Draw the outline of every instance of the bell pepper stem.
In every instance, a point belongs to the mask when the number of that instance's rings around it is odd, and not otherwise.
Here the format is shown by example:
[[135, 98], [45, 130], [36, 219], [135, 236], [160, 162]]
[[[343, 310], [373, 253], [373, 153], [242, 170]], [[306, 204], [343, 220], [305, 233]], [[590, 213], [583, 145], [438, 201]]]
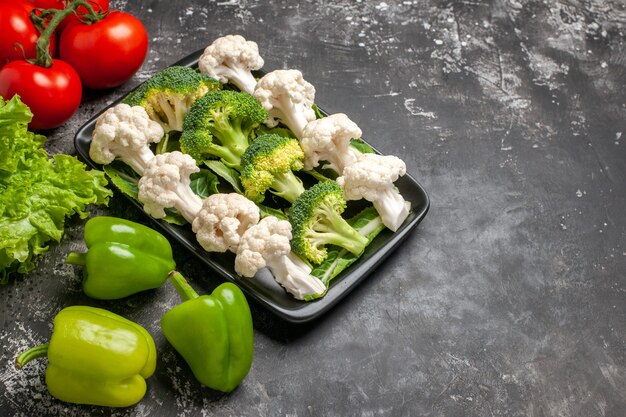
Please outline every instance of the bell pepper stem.
[[175, 271], [171, 271], [168, 276], [169, 280], [175, 288], [178, 293], [184, 301], [197, 298], [199, 297], [198, 293], [190, 286], [183, 276], [179, 272]]
[[16, 365], [15, 363], [17, 369], [21, 369], [25, 365], [32, 360], [35, 359], [47, 356], [48, 348], [49, 344], [43, 344], [31, 348], [24, 352], [19, 355], [16, 359]]
[[66, 258], [66, 262], [67, 264], [76, 265], [85, 265], [86, 263], [86, 258], [87, 254], [85, 253], [79, 253], [73, 252], [68, 254]]

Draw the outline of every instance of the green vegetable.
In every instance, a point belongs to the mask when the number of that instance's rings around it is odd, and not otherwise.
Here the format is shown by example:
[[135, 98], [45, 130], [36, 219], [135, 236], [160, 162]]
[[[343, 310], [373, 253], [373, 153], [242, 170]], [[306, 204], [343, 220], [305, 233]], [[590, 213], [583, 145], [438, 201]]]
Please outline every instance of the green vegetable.
[[241, 155], [250, 144], [252, 131], [267, 118], [267, 113], [254, 97], [247, 93], [223, 90], [219, 90], [205, 95], [196, 101], [192, 106], [184, 120], [183, 131], [180, 140], [180, 145], [183, 152], [187, 153], [197, 161], [213, 158], [221, 159], [229, 167], [239, 169]]
[[146, 380], [154, 373], [156, 365], [156, 349], [153, 339], [143, 327], [118, 315], [102, 309], [83, 306], [72, 306], [61, 310], [54, 319], [54, 331], [49, 343], [32, 348], [21, 354], [16, 361], [16, 365], [19, 369], [31, 360], [47, 356], [46, 384], [50, 394], [60, 400], [73, 403], [115, 407], [127, 407], [136, 403], [142, 399], [146, 391]]
[[240, 194], [244, 193], [241, 183], [240, 179], [240, 175], [238, 171], [225, 165], [222, 161], [218, 160], [206, 160], [205, 165], [212, 171], [220, 177], [227, 181], [232, 187], [234, 191]]
[[66, 155], [55, 155], [50, 158], [48, 154], [42, 147], [46, 139], [27, 130], [32, 114], [26, 105], [21, 102], [17, 95], [7, 102], [0, 98], [0, 282], [7, 283], [9, 275], [14, 272], [26, 273], [35, 268], [33, 257], [46, 251], [51, 240], [60, 241], [64, 230], [65, 218], [77, 213], [83, 219], [90, 214], [85, 210], [89, 204], [107, 204], [112, 192], [106, 188], [107, 182], [102, 171], [87, 171], [85, 165], [73, 157]]
[[184, 118], [192, 105], [196, 100], [208, 92], [217, 90], [221, 88], [219, 81], [199, 73], [190, 67], [178, 66], [171, 66], [157, 73], [125, 98], [124, 102], [131, 106], [141, 106], [145, 108], [150, 118], [160, 124], [166, 132], [171, 131], [182, 131]]
[[[359, 259], [359, 257], [342, 248], [333, 246], [328, 249], [328, 255], [326, 259], [312, 270], [311, 274], [317, 277], [328, 287], [331, 281], [353, 263]], [[362, 235], [366, 237], [369, 244], [385, 227], [375, 208], [370, 206], [366, 208], [353, 217], [347, 220], [350, 225]]]
[[99, 299], [119, 299], [142, 291], [160, 287], [165, 281], [168, 275], [175, 267], [170, 244], [164, 236], [146, 226], [123, 219], [103, 216], [90, 219], [85, 226], [84, 239], [88, 248], [87, 253], [70, 253], [65, 261], [69, 264], [85, 266], [85, 278], [83, 282], [83, 290], [89, 297]]
[[361, 139], [351, 139], [350, 144], [350, 146], [358, 151], [358, 152], [363, 153], [371, 153], [373, 154], [377, 152], [368, 144]]
[[341, 213], [345, 210], [347, 204], [344, 198], [341, 187], [334, 181], [326, 181], [314, 185], [299, 196], [294, 202], [289, 212], [289, 220], [292, 225], [293, 238], [291, 242], [294, 252], [315, 264], [323, 262], [328, 255], [326, 245], [333, 245], [342, 247], [358, 257], [369, 243], [366, 237], [360, 234], [341, 217]]
[[166, 313], [161, 320], [162, 331], [166, 338], [187, 362], [198, 381], [210, 388], [224, 392], [229, 392], [235, 389], [248, 373], [253, 360], [253, 330], [251, 314], [245, 297], [239, 288], [231, 283], [224, 283], [217, 287], [211, 295], [199, 296], [178, 272], [172, 272], [170, 276], [170, 280], [184, 301]]
[[257, 137], [241, 156], [241, 174], [240, 179], [245, 191], [244, 195], [251, 200], [258, 203], [263, 201], [267, 190], [281, 197], [290, 202], [294, 201], [305, 190], [302, 181], [293, 173], [304, 168], [304, 153], [297, 140], [293, 138], [285, 137], [275, 134], [265, 134]]

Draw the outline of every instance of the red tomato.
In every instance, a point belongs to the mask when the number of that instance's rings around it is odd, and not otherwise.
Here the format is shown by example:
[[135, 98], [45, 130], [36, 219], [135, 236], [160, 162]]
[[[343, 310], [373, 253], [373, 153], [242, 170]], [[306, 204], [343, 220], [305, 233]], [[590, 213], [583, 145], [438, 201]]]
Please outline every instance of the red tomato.
[[[91, 5], [95, 12], [99, 12], [106, 13], [109, 11], [109, 0], [86, 0]], [[81, 23], [79, 18], [76, 14], [72, 14], [62, 20], [57, 29], [57, 34], [64, 30], [67, 26], [77, 23]], [[81, 6], [76, 9], [76, 13], [79, 15], [84, 15], [88, 14], [87, 9], [83, 6]]]
[[61, 9], [65, 8], [65, 0], [26, 0], [28, 1], [34, 5], [35, 7], [45, 9]]
[[[26, 58], [31, 59], [36, 57], [36, 44], [39, 34], [29, 16], [34, 6], [24, 1], [0, 1], [0, 68], [5, 64], [10, 61]], [[56, 37], [53, 36], [50, 41], [50, 52], [52, 56], [55, 53], [56, 47]], [[23, 48], [24, 52], [19, 48], [16, 44], [20, 44]]]
[[101, 89], [119, 86], [132, 77], [135, 72], [140, 68], [145, 58], [148, 47], [148, 38], [146, 30], [141, 21], [126, 12], [112, 11], [104, 19], [90, 25], [82, 24], [68, 26], [62, 33], [59, 45], [60, 58], [73, 66], [79, 74], [84, 86], [95, 89]]
[[[30, 2], [37, 8], [46, 9], [64, 9], [69, 2], [69, 0], [27, 0]], [[61, 21], [57, 27], [56, 32], [59, 33], [68, 25], [80, 22], [78, 15], [84, 15], [89, 13], [84, 6], [81, 6], [76, 9], [75, 14], [71, 14]], [[91, 5], [95, 12], [107, 13], [109, 9], [109, 0], [85, 0]]]
[[8, 99], [17, 94], [21, 97], [22, 101], [29, 106], [34, 116], [30, 126], [34, 129], [47, 129], [57, 127], [70, 118], [75, 112], [80, 104], [82, 92], [80, 78], [74, 69], [64, 61], [54, 59], [52, 67], [47, 68], [41, 67], [22, 60], [10, 62], [0, 70], [0, 96]]

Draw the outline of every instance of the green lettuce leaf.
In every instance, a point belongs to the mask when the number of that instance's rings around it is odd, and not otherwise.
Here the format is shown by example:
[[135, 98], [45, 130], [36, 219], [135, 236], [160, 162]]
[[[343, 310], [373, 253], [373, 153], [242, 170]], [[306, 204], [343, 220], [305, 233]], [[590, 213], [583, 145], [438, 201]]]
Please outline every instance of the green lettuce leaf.
[[362, 153], [376, 153], [376, 151], [368, 144], [361, 139], [351, 139], [350, 144], [350, 146]]
[[210, 195], [218, 193], [219, 191], [218, 189], [219, 181], [218, 177], [208, 169], [201, 169], [200, 172], [192, 174], [190, 177], [191, 181], [190, 186], [193, 192], [197, 195], [202, 199], [206, 198]]
[[67, 155], [55, 155], [51, 157], [42, 147], [46, 138], [28, 131], [27, 126], [33, 116], [30, 110], [16, 96], [8, 101], [0, 100], [0, 283], [8, 283], [9, 274], [14, 272], [27, 273], [35, 267], [33, 257], [46, 251], [50, 241], [60, 241], [63, 233], [66, 218], [75, 214], [83, 218], [88, 216], [87, 206], [91, 204], [107, 204], [112, 192], [106, 188], [107, 181], [102, 172], [93, 170], [87, 171], [86, 166], [77, 159]]
[[206, 160], [204, 162], [207, 167], [220, 177], [227, 181], [233, 188], [236, 192], [240, 194], [244, 194], [243, 187], [241, 184], [239, 177], [239, 173], [234, 169], [227, 166], [222, 162], [217, 160]]

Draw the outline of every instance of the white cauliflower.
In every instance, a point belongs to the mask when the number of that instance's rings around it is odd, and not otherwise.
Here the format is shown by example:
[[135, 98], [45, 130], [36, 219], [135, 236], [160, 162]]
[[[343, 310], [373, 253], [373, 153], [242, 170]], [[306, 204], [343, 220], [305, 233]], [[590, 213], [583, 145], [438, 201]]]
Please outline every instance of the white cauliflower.
[[338, 113], [327, 117], [309, 122], [304, 129], [300, 142], [302, 148], [305, 154], [305, 170], [310, 170], [320, 165], [320, 161], [327, 161], [326, 167], [331, 169], [341, 175], [345, 167], [356, 162], [360, 152], [350, 146], [351, 139], [356, 139], [361, 137], [362, 133], [361, 129], [343, 113]]
[[250, 227], [241, 238], [235, 261], [235, 270], [238, 274], [248, 277], [253, 277], [259, 269], [266, 267], [271, 271], [276, 281], [298, 300], [309, 300], [320, 297], [325, 293], [326, 288], [322, 281], [310, 274], [311, 268], [291, 251], [290, 242], [292, 236], [290, 222], [271, 216], [264, 218], [256, 225]]
[[363, 198], [371, 202], [381, 217], [386, 227], [395, 232], [409, 215], [409, 209], [404, 199], [394, 185], [395, 181], [406, 173], [406, 164], [396, 156], [384, 156], [376, 154], [361, 154], [356, 162], [346, 167], [343, 171], [343, 175], [335, 180], [343, 188], [345, 200], [358, 200]]
[[208, 252], [223, 252], [230, 251], [236, 254], [241, 236], [249, 227], [258, 223], [260, 219], [260, 210], [254, 203], [243, 196], [235, 193], [225, 194], [220, 193], [211, 195], [203, 201], [202, 208], [192, 224], [192, 230], [196, 233], [197, 241]]
[[151, 120], [143, 107], [137, 106], [132, 107], [124, 103], [120, 103], [104, 112], [97, 119], [90, 146], [89, 155], [94, 162], [101, 164], [109, 164], [118, 158], [128, 165], [136, 172], [141, 175], [144, 171], [148, 162], [155, 157], [148, 144], [159, 142], [164, 135], [164, 130], [158, 123]]
[[188, 222], [192, 223], [202, 207], [202, 200], [192, 190], [190, 186], [190, 175], [199, 171], [194, 158], [177, 151], [157, 155], [151, 160], [138, 184], [138, 200], [144, 204], [144, 210], [154, 218], [162, 218], [166, 216], [164, 208], [175, 208]]
[[276, 70], [265, 75], [259, 80], [253, 94], [269, 114], [268, 118], [265, 123], [270, 127], [276, 126], [279, 121], [286, 125], [299, 139], [306, 124], [316, 118], [313, 108], [315, 93], [315, 88], [311, 84], [304, 80], [301, 72], [297, 70]]
[[198, 64], [200, 71], [205, 74], [218, 80], [223, 83], [230, 82], [235, 85], [242, 91], [252, 94], [256, 85], [256, 81], [251, 71], [259, 69], [265, 64], [259, 53], [258, 46], [254, 41], [246, 41], [241, 35], [228, 35], [217, 39], [210, 45], [205, 50], [199, 59]]

